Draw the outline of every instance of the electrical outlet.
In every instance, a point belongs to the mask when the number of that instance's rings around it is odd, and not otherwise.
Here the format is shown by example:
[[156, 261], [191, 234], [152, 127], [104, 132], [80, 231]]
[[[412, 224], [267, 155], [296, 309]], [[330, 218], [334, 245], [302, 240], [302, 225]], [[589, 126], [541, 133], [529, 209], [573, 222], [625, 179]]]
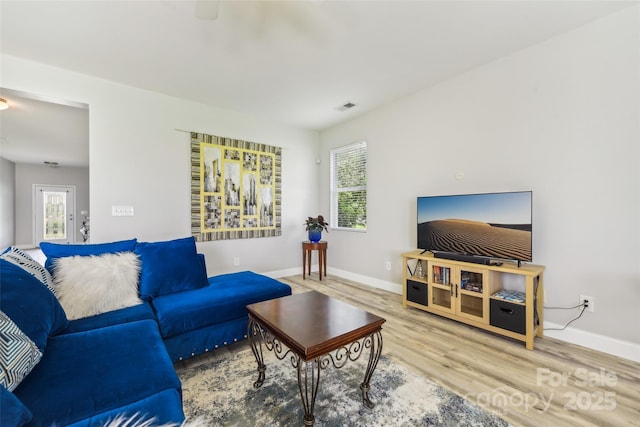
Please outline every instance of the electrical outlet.
[[580, 295], [580, 298], [579, 303], [581, 304], [587, 301], [587, 306], [586, 311], [590, 312], [594, 312], [594, 298], [590, 296], [582, 295]]
[[233, 265], [235, 266], [239, 266], [240, 264], [240, 258], [238, 257], [234, 257], [233, 261]]
[[386, 261], [385, 267], [387, 271], [390, 271], [392, 267], [391, 262], [392, 261]]

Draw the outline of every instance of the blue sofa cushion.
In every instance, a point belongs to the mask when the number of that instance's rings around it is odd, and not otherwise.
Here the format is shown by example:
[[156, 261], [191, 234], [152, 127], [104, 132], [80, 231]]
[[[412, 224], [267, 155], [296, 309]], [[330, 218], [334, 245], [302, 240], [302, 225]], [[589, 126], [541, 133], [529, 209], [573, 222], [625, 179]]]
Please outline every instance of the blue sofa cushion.
[[10, 247], [0, 256], [0, 258], [12, 263], [20, 267], [41, 281], [51, 292], [55, 292], [53, 280], [49, 271], [36, 261], [28, 254], [18, 248]]
[[[182, 408], [182, 399], [180, 393], [174, 389], [163, 391], [141, 400], [114, 410], [104, 412], [65, 427], [104, 427], [107, 422], [115, 421], [115, 425], [126, 427], [149, 427], [169, 424], [178, 427], [184, 420], [184, 414]], [[154, 419], [153, 424], [142, 424], [147, 421]], [[123, 419], [120, 424], [117, 423], [119, 419]], [[125, 425], [125, 420], [131, 422]]]
[[[182, 398], [176, 389], [162, 391], [154, 395], [120, 408], [98, 414], [78, 422], [71, 424], [65, 427], [104, 427], [107, 422], [113, 422], [119, 426], [133, 427], [137, 426], [142, 427], [149, 426], [147, 427], [162, 425], [174, 425], [177, 427], [184, 421], [184, 414], [182, 411]], [[154, 419], [153, 424], [149, 423], [149, 419]], [[127, 420], [130, 424], [124, 424]], [[123, 421], [118, 424], [119, 420]]]
[[[154, 321], [145, 320], [89, 331], [55, 336], [48, 340], [47, 349], [40, 362], [13, 392], [31, 411], [33, 418], [29, 426], [66, 426], [91, 417], [97, 414], [118, 409], [150, 397], [165, 390], [175, 389], [180, 392], [181, 386]], [[157, 408], [150, 408], [152, 413]]]
[[83, 256], [100, 255], [109, 253], [126, 252], [133, 252], [137, 243], [137, 239], [133, 239], [106, 243], [94, 244], [56, 244], [48, 242], [42, 242], [38, 245], [47, 258], [45, 262], [45, 267], [51, 272], [53, 272], [53, 263], [55, 259], [64, 257], [75, 256]]
[[20, 427], [25, 425], [32, 417], [31, 413], [21, 401], [12, 393], [0, 385], [0, 426], [5, 427]]
[[158, 296], [189, 290], [201, 288], [207, 286], [207, 277], [200, 258], [197, 252], [194, 237], [189, 237], [170, 241], [156, 242], [142, 242], [137, 244], [135, 251], [143, 263], [140, 280], [140, 295], [142, 299], [149, 300]]
[[287, 285], [269, 277], [248, 271], [215, 276], [208, 279], [209, 286], [195, 290], [182, 292], [155, 298], [152, 303], [156, 313], [162, 336], [166, 338], [230, 320], [247, 316], [246, 305], [291, 294], [291, 288]]
[[80, 319], [70, 320], [68, 326], [60, 333], [64, 334], [87, 331], [125, 323], [128, 323], [141, 320], [155, 320], [155, 315], [148, 301], [141, 304], [116, 310]]
[[54, 294], [50, 292], [48, 288], [36, 278], [21, 268], [0, 258], [0, 309], [17, 325], [19, 329], [35, 343], [41, 352], [44, 352], [48, 337], [60, 332], [67, 326], [68, 322], [64, 311]]

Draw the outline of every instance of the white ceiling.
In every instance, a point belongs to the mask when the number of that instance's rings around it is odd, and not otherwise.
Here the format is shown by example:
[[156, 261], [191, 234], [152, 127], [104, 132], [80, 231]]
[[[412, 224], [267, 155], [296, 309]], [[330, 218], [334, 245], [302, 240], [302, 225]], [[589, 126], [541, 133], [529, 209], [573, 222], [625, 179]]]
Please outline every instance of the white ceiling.
[[46, 161], [57, 163], [61, 166], [70, 167], [89, 167], [89, 113], [88, 106], [78, 103], [48, 98], [4, 88], [0, 88], [0, 97], [9, 101], [10, 109], [0, 111], [0, 155], [5, 158], [16, 163], [41, 164]]
[[[493, 1], [333, 1], [311, 0], [285, 1], [220, 1], [217, 20], [202, 20], [195, 16], [196, 1], [32, 1], [0, 0], [1, 52], [173, 96], [255, 115], [283, 123], [316, 130], [325, 129], [415, 91], [578, 27], [639, 1], [521, 0]], [[337, 107], [348, 101], [358, 104], [352, 110], [338, 111]], [[0, 114], [4, 128], [6, 111]]]

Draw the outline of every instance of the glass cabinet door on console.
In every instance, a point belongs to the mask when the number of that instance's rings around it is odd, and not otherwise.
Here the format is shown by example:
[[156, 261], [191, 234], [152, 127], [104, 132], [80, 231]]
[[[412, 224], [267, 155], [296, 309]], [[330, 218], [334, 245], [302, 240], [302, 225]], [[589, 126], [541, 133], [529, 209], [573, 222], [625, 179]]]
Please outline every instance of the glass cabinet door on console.
[[488, 322], [488, 308], [485, 296], [488, 271], [480, 268], [462, 267], [451, 264], [436, 262], [430, 262], [429, 267], [429, 283], [431, 290], [430, 305], [432, 309], [452, 313], [486, 323]]
[[484, 269], [465, 266], [456, 269], [458, 274], [456, 285], [456, 311], [458, 315], [486, 323], [489, 321], [488, 315], [489, 311], [488, 301], [488, 288], [487, 283], [488, 271]]
[[438, 264], [428, 263], [428, 282], [430, 289], [430, 307], [433, 309], [451, 313], [455, 313], [455, 303], [453, 279], [452, 275], [455, 270], [455, 266], [444, 264]]

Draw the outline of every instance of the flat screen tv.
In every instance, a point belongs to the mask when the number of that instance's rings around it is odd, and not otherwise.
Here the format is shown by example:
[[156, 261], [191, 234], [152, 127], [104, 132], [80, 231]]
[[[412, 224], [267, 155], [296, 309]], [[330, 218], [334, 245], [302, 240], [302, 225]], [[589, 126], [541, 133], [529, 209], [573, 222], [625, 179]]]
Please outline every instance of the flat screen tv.
[[432, 252], [439, 257], [446, 258], [449, 253], [457, 260], [456, 255], [482, 259], [496, 259], [532, 262], [532, 192], [528, 191], [480, 194], [452, 195], [417, 197], [417, 244], [419, 249]]

